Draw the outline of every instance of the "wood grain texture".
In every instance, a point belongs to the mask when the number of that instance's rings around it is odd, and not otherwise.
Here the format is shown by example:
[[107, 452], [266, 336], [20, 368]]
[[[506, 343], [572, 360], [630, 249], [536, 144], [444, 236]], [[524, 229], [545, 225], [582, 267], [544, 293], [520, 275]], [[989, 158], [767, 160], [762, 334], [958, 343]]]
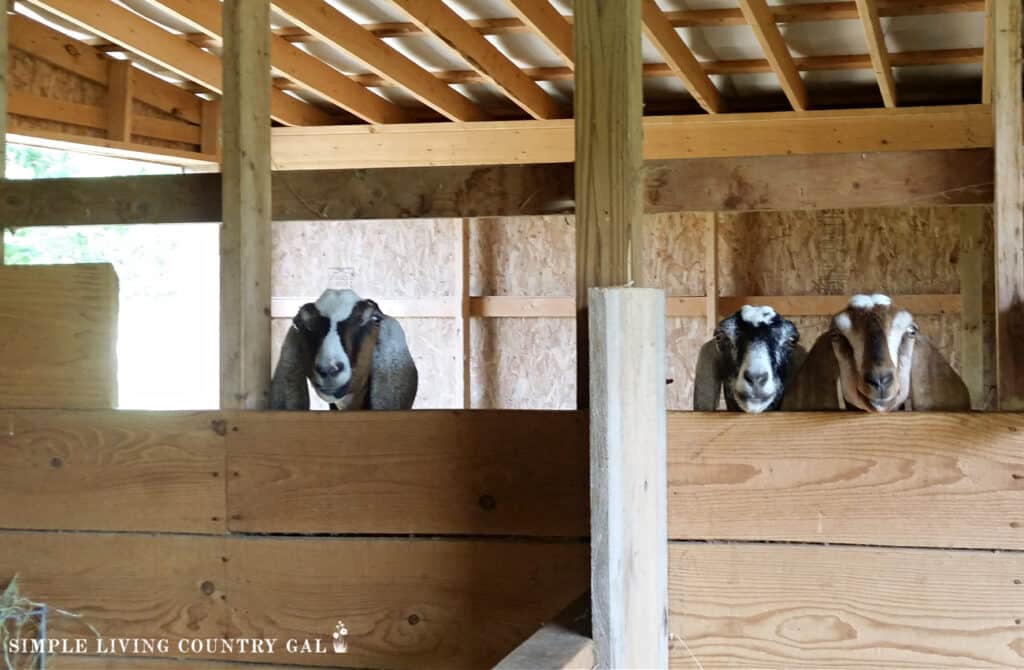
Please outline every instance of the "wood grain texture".
[[[17, 571], [22, 591], [36, 600], [80, 613], [106, 637], [168, 638], [175, 657], [177, 641], [184, 638], [259, 637], [280, 639], [274, 655], [185, 654], [189, 657], [337, 667], [339, 656], [287, 654], [281, 647], [288, 638], [317, 640], [328, 645], [335, 623], [341, 618], [349, 629], [349, 652], [340, 660], [350, 668], [488, 668], [586, 588], [588, 551], [585, 544], [423, 540], [276, 539], [0, 532], [0, 581], [5, 582]], [[83, 635], [83, 628], [77, 622], [54, 616], [50, 619], [51, 637]]]
[[995, 235], [996, 355], [997, 396], [1000, 409], [1008, 411], [1024, 411], [1024, 184], [1024, 156], [1021, 149], [1022, 131], [1020, 120], [1022, 112], [1021, 89], [1021, 0], [1007, 0], [993, 3], [994, 38], [993, 47], [994, 69], [992, 110], [997, 141], [995, 149], [995, 166], [996, 184], [994, 217]]
[[5, 334], [0, 350], [0, 408], [38, 408], [110, 409], [117, 403], [117, 364], [116, 353], [118, 306], [118, 279], [113, 267], [107, 263], [46, 266], [10, 266], [0, 269], [0, 331]]
[[1021, 667], [1022, 659], [1021, 617], [1024, 612], [1024, 586], [1020, 586], [1024, 555], [983, 552], [808, 546], [670, 544], [670, 630], [673, 635], [671, 667], [676, 669], [791, 668], [914, 668], [918, 670]]
[[717, 89], [695, 56], [654, 0], [644, 0], [642, 7], [644, 33], [666, 61], [667, 65], [678, 78], [685, 84], [688, 91], [704, 110], [710, 113], [723, 112], [723, 103]]
[[986, 396], [985, 378], [986, 358], [991, 356], [986, 345], [984, 324], [986, 300], [985, 282], [986, 246], [986, 212], [982, 208], [968, 207], [957, 207], [954, 213], [960, 228], [960, 246], [959, 263], [961, 306], [961, 358], [960, 375], [969, 389], [973, 409], [984, 409]]
[[114, 141], [130, 142], [133, 130], [132, 115], [132, 107], [134, 92], [134, 68], [129, 60], [122, 61], [110, 61], [108, 68], [108, 84], [106, 114], [107, 118], [107, 136]]
[[58, 655], [54, 662], [60, 670], [296, 670], [293, 664], [284, 665], [265, 663], [240, 663], [232, 661], [221, 662], [206, 660], [172, 659], [150, 659], [135, 657], [84, 656]]
[[863, 28], [873, 69], [877, 79], [885, 107], [895, 107], [898, 103], [895, 83], [889, 54], [880, 21], [878, 0], [856, 0], [858, 12]]
[[739, 0], [739, 6], [746, 21], [750, 26], [766, 57], [779, 79], [782, 89], [794, 110], [803, 111], [808, 107], [808, 97], [806, 87], [795, 65], [787, 44], [776, 24], [776, 19], [766, 0]]
[[665, 376], [665, 328], [664, 291], [654, 289], [594, 288], [589, 291], [590, 368], [591, 578], [594, 654], [600, 668], [667, 668], [667, 570]]
[[914, 414], [871, 416], [865, 414], [791, 413], [759, 417], [673, 413], [669, 417], [670, 538], [679, 539], [721, 539], [832, 542], [910, 546], [1024, 549], [1024, 521], [1020, 507], [1024, 492], [1024, 417], [1007, 414]]
[[264, 409], [269, 401], [271, 347], [270, 324], [271, 282], [271, 215], [270, 99], [271, 75], [269, 0], [250, 2], [227, 0], [223, 6], [224, 47], [223, 62], [224, 97], [222, 103], [223, 127], [222, 196], [223, 220], [220, 237], [220, 404], [222, 408]]
[[217, 533], [226, 530], [224, 469], [226, 450], [222, 422], [215, 413], [143, 412], [58, 412], [51, 410], [0, 411], [0, 527], [20, 529], [146, 531]]
[[[651, 161], [646, 168], [645, 210], [651, 212], [710, 211], [754, 211], [915, 205], [920, 206], [992, 203], [993, 166], [991, 149], [928, 152]], [[274, 221], [327, 219], [334, 220], [541, 215], [573, 212], [573, 168], [571, 164], [510, 166], [406, 168], [304, 172], [283, 170], [272, 174], [272, 217]], [[4, 181], [0, 215], [10, 225], [27, 226], [213, 222], [221, 219], [221, 177], [217, 173], [123, 177]]]
[[428, 411], [409, 413], [231, 413], [228, 437], [230, 530], [237, 532], [346, 533], [435, 533], [582, 536], [587, 534], [587, 446], [584, 417], [576, 413], [472, 411]]

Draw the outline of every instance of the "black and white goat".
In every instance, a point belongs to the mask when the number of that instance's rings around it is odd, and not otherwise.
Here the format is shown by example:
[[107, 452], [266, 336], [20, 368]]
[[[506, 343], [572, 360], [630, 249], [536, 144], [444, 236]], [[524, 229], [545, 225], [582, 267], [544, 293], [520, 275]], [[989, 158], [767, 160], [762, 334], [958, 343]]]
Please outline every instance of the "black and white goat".
[[396, 320], [383, 314], [374, 301], [360, 298], [354, 291], [327, 289], [316, 302], [303, 305], [296, 316], [283, 344], [280, 357], [271, 382], [271, 409], [309, 410], [310, 403], [307, 379], [317, 394], [334, 409], [351, 410], [389, 410], [410, 409], [415, 399], [418, 381], [417, 369], [407, 347], [404, 331]]
[[798, 344], [799, 334], [794, 324], [776, 313], [772, 307], [745, 305], [737, 312], [721, 321], [715, 331], [713, 339], [704, 344], [700, 350], [694, 384], [694, 411], [713, 411], [717, 409], [720, 395], [724, 392], [727, 410], [754, 413], [779, 409], [788, 383], [806, 355], [805, 350]]

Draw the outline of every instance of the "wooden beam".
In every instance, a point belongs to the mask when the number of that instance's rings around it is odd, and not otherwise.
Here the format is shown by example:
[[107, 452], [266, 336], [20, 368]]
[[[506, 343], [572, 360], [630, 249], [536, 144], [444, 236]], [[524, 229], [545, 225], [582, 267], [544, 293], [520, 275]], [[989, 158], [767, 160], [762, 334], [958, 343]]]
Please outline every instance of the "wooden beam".
[[471, 318], [471, 266], [470, 262], [471, 248], [471, 219], [463, 218], [459, 227], [458, 243], [455, 255], [454, 267], [456, 272], [454, 285], [459, 288], [460, 298], [458, 328], [459, 332], [459, 351], [457, 358], [461, 364], [461, 392], [463, 409], [472, 408], [472, 370], [471, 361], [472, 357]]
[[220, 156], [221, 152], [220, 134], [221, 118], [221, 106], [219, 101], [204, 101], [201, 108], [200, 139], [200, 150], [203, 154]]
[[[645, 194], [646, 212], [715, 211], [751, 211], [908, 206], [992, 205], [992, 150], [976, 150], [655, 161], [647, 164]], [[273, 221], [488, 217], [570, 214], [574, 211], [574, 172], [572, 164], [277, 172], [272, 175], [272, 215]], [[18, 227], [43, 226], [217, 222], [221, 220], [221, 177], [216, 173], [125, 177], [5, 181], [0, 202], [0, 219]]]
[[226, 0], [223, 5], [225, 94], [222, 106], [223, 120], [223, 221], [220, 240], [221, 326], [221, 408], [259, 409], [267, 407], [270, 380], [271, 346], [270, 319], [271, 295], [271, 241], [270, 76], [270, 0]]
[[[94, 3], [82, 3], [75, 0], [26, 0], [31, 4], [51, 12], [71, 23], [121, 45], [132, 52], [155, 62], [180, 76], [216, 93], [222, 93], [221, 59], [181, 39], [138, 15], [112, 2]], [[277, 90], [273, 95], [273, 118], [283, 124], [300, 125], [317, 119], [321, 124], [333, 122], [330, 116]], [[300, 114], [294, 109], [297, 104], [309, 108]]]
[[[643, 119], [643, 159], [697, 158], [982, 148], [992, 146], [991, 108], [981, 105], [956, 106], [738, 114], [647, 117]], [[573, 162], [574, 158], [574, 121], [569, 120], [486, 122], [462, 125], [449, 123], [418, 123], [376, 127], [350, 126], [273, 129], [274, 159], [276, 169], [328, 169], [433, 165], [478, 165]]]
[[[0, 176], [5, 176], [6, 170], [6, 139], [8, 127], [8, 71], [9, 49], [9, 25], [8, 8], [6, 4], [0, 8]], [[0, 225], [0, 266], [5, 265], [5, 242], [6, 226]]]
[[[411, 120], [406, 111], [372, 92], [322, 61], [295, 47], [279, 36], [271, 36], [272, 64], [288, 78], [300, 86], [316, 93], [341, 108], [368, 122], [375, 123], [390, 123], [407, 122]], [[159, 5], [178, 19], [194, 26], [212, 39], [218, 40], [222, 38], [222, 29], [219, 0], [158, 0]]]
[[787, 98], [794, 109], [798, 111], [806, 110], [808, 106], [806, 88], [794, 63], [791, 53], [776, 24], [774, 15], [768, 6], [766, 0], [739, 0], [741, 10], [777, 76]]
[[275, 7], [303, 30], [325, 43], [345, 51], [364, 63], [380, 76], [401, 86], [422, 102], [453, 121], [484, 121], [488, 116], [480, 107], [352, 20], [326, 3], [318, 2], [312, 3], [307, 0], [274, 0]]
[[128, 143], [67, 132], [57, 132], [39, 128], [37, 124], [26, 123], [16, 119], [9, 119], [7, 138], [9, 142], [60, 150], [94, 154], [132, 160], [205, 168], [217, 161], [217, 157], [205, 155], [198, 152], [174, 149], [148, 144]]
[[706, 329], [709, 337], [713, 336], [719, 321], [719, 293], [718, 270], [718, 218], [716, 213], [712, 212], [706, 215], [706, 222], [705, 262], [704, 266], [705, 278], [705, 311]]
[[985, 0], [984, 15], [984, 32], [983, 59], [982, 94], [981, 99], [983, 104], [991, 104], [994, 72], [994, 9], [993, 4], [996, 0]]
[[675, 75], [684, 83], [691, 95], [706, 112], [715, 113], [723, 111], [723, 102], [717, 89], [692, 52], [669, 22], [655, 0], [643, 0], [643, 19], [644, 33], [659, 52]]
[[516, 65], [441, 0], [393, 0], [398, 6], [425, 30], [437, 36], [452, 48], [472, 66], [533, 117], [539, 119], [551, 119], [566, 116], [563, 106], [524, 74]]
[[960, 375], [969, 390], [973, 409], [985, 410], [987, 397], [984, 381], [986, 345], [984, 334], [985, 296], [984, 285], [985, 253], [984, 235], [985, 211], [980, 207], [959, 207], [954, 210], [959, 227], [960, 237], [959, 260], [958, 264], [961, 296]]
[[673, 543], [670, 552], [670, 629], [673, 634], [672, 667], [698, 670], [702, 667], [753, 670], [769, 668], [902, 668], [924, 670], [1019, 666], [1020, 575], [1024, 572], [1024, 556], [1018, 553], [827, 546], [792, 546], [765, 544]]
[[106, 113], [107, 117], [107, 136], [112, 140], [130, 143], [132, 132], [133, 80], [134, 68], [129, 60], [112, 60], [109, 65], [109, 70]]
[[[93, 47], [26, 17], [11, 13], [8, 19], [10, 23], [10, 46], [104, 86], [108, 84], [108, 63], [112, 60]], [[200, 119], [200, 99], [192, 93], [140, 70], [134, 73], [134, 92], [137, 99], [164, 112], [193, 123], [198, 123]]]
[[897, 103], [896, 89], [887, 47], [881, 27], [878, 9], [878, 0], [856, 0], [858, 11], [863, 28], [873, 68], [876, 74], [884, 103], [886, 107], [895, 107]]
[[508, 4], [516, 13], [525, 26], [531, 30], [547, 43], [549, 47], [564, 59], [570, 69], [574, 68], [573, 35], [572, 27], [570, 20], [560, 14], [548, 0], [508, 0]]
[[995, 152], [995, 170], [996, 192], [994, 215], [995, 234], [996, 362], [998, 406], [1003, 411], [1024, 411], [1024, 198], [1021, 119], [1021, 0], [1007, 0], [994, 3], [994, 73], [993, 110], [996, 141]]
[[766, 541], [865, 544], [947, 548], [968, 547], [1022, 551], [1024, 536], [1019, 530], [1021, 479], [1024, 472], [1024, 415], [989, 413], [896, 413], [885, 415], [849, 412], [774, 413], [756, 416], [727, 413], [670, 412], [668, 420], [670, 476], [669, 537], [676, 540]]
[[591, 611], [590, 594], [587, 593], [564, 610], [550, 622], [546, 623], [536, 632], [496, 665], [492, 670], [590, 670], [595, 667], [594, 646], [591, 634]]
[[[654, 289], [596, 288], [590, 291], [590, 325], [591, 582], [595, 655], [599, 668], [668, 668], [667, 593], [667, 475], [665, 378], [665, 300], [663, 291]], [[583, 39], [587, 19], [578, 15], [578, 39]]]

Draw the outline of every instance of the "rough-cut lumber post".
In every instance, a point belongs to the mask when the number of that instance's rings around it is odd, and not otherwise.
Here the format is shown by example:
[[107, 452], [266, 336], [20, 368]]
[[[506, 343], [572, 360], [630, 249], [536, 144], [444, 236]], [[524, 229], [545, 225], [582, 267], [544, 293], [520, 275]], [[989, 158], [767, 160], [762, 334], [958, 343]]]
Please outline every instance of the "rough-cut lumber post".
[[1001, 410], [1024, 410], [1024, 196], [1021, 142], [1021, 36], [1020, 32], [1021, 0], [1002, 0], [994, 4], [994, 74], [993, 107], [995, 138], [995, 171], [996, 193], [994, 214], [995, 238], [996, 332], [996, 367], [998, 406]]
[[705, 251], [705, 287], [706, 309], [706, 326], [708, 337], [712, 336], [719, 320], [719, 313], [718, 258], [718, 236], [717, 213], [707, 213], [707, 235]]
[[984, 210], [980, 207], [957, 207], [955, 211], [960, 230], [959, 268], [961, 305], [961, 357], [960, 374], [970, 393], [973, 409], [984, 409], [985, 397], [984, 377], [985, 347], [983, 320], [985, 311], [984, 278]]
[[106, 106], [107, 120], [107, 135], [109, 139], [126, 143], [131, 141], [132, 129], [133, 71], [133, 67], [130, 60], [111, 60], [108, 65], [109, 70]]
[[575, 118], [576, 273], [577, 321], [577, 398], [579, 407], [585, 407], [588, 396], [587, 350], [587, 289], [597, 286], [620, 286], [639, 279], [636, 275], [644, 266], [641, 255], [643, 201], [641, 8], [638, 2], [584, 2], [575, 7], [575, 57], [576, 65]]
[[665, 292], [656, 289], [598, 288], [590, 289], [590, 337], [591, 578], [594, 638], [598, 668], [667, 668], [668, 653], [667, 620], [667, 473], [665, 382]]
[[271, 279], [270, 229], [271, 219], [270, 104], [270, 28], [268, 0], [226, 0], [223, 5], [224, 45], [223, 60], [225, 95], [222, 102], [223, 120], [223, 224], [221, 230], [221, 408], [266, 408], [270, 381], [271, 341], [270, 327]]
[[456, 278], [455, 286], [459, 287], [460, 293], [459, 342], [459, 354], [458, 359], [461, 365], [462, 404], [464, 409], [470, 409], [472, 405], [471, 370], [471, 307], [470, 284], [470, 219], [462, 219], [460, 228], [459, 243], [455, 262]]
[[[6, 0], [0, 0], [4, 3], [0, 8], [0, 177], [5, 176], [6, 164], [5, 156], [6, 154], [7, 108], [8, 36], [8, 17]], [[5, 263], [5, 250], [4, 239], [6, 228], [0, 224], [0, 267]]]

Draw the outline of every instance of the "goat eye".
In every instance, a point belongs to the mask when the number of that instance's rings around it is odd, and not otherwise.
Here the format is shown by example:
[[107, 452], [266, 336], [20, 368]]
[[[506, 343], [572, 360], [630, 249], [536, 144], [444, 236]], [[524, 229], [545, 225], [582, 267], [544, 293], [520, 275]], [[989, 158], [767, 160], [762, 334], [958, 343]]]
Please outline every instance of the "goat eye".
[[371, 317], [371, 321], [374, 323], [380, 323], [382, 320], [381, 315], [377, 314], [375, 314]]
[[906, 336], [913, 338], [916, 337], [919, 331], [916, 325], [911, 325], [906, 331]]

